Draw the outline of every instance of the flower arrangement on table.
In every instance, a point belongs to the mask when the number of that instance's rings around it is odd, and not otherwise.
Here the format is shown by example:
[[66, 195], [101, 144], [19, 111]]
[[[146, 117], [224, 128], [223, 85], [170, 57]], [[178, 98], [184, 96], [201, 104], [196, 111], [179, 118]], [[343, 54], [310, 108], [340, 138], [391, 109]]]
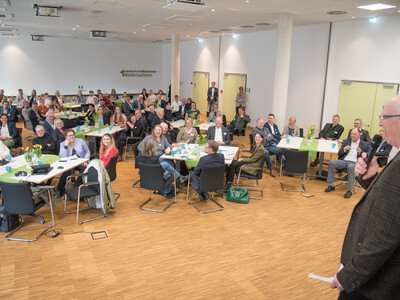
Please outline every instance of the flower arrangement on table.
[[207, 135], [205, 134], [200, 134], [196, 140], [199, 146], [203, 146], [206, 145], [208, 140], [207, 139]]
[[35, 153], [35, 152], [29, 149], [29, 147], [26, 147], [24, 150], [25, 153], [24, 154], [25, 159], [28, 164], [31, 164], [33, 159], [33, 157]]
[[72, 98], [72, 102], [75, 103], [76, 101], [76, 97], [74, 95]]
[[311, 139], [316, 132], [316, 126], [317, 124], [315, 123], [311, 123], [311, 124], [310, 128], [306, 129], [307, 140], [311, 140]]
[[35, 144], [33, 147], [34, 152], [36, 156], [36, 158], [41, 158], [42, 156], [42, 146], [38, 144]]
[[97, 124], [99, 123], [99, 115], [98, 111], [96, 111], [92, 114], [94, 123]]
[[70, 104], [70, 97], [68, 95], [66, 99], [68, 104], [69, 102]]
[[84, 118], [85, 126], [89, 126], [89, 122], [90, 122], [88, 118], [89, 117], [86, 117]]

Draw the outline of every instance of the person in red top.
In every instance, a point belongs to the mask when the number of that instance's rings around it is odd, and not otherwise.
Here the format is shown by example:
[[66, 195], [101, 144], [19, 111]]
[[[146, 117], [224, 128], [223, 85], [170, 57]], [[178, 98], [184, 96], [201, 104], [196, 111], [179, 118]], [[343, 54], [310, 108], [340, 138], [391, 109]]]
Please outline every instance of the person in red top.
[[104, 163], [104, 167], [108, 167], [107, 166], [109, 162], [112, 157], [118, 154], [118, 150], [115, 146], [115, 142], [113, 138], [110, 134], [107, 133], [102, 136], [100, 143], [99, 158]]

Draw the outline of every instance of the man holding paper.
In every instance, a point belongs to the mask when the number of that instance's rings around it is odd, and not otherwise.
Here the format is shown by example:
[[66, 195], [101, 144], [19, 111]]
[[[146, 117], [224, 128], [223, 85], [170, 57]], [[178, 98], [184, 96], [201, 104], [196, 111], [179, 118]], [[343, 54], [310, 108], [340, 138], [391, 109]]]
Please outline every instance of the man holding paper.
[[[378, 175], [378, 167], [377, 160], [374, 156], [368, 166], [367, 153], [363, 153], [362, 158], [359, 158], [355, 168], [356, 175], [363, 175], [360, 184], [367, 190], [355, 207], [351, 217], [343, 245], [342, 251], [341, 262], [344, 266], [332, 280], [330, 287], [340, 289], [339, 299], [400, 299], [400, 171], [400, 154], [398, 153]], [[396, 148], [400, 148], [400, 96], [396, 96], [385, 103], [380, 118], [380, 125], [385, 131], [388, 142]]]

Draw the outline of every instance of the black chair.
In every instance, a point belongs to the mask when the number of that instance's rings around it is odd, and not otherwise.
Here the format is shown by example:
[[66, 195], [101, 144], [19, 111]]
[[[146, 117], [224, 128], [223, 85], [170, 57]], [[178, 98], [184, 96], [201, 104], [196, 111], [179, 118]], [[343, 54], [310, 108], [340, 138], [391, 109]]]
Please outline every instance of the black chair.
[[95, 141], [91, 139], [90, 141], [86, 141], [85, 139], [85, 142], [89, 149], [90, 153], [90, 158], [93, 159], [96, 155], [96, 141]]
[[16, 183], [0, 182], [0, 187], [2, 191], [2, 197], [4, 206], [4, 210], [11, 214], [20, 215], [21, 220], [19, 226], [13, 230], [5, 237], [7, 240], [31, 242], [38, 240], [46, 231], [53, 227], [55, 223], [54, 219], [52, 203], [49, 203], [52, 220], [52, 224], [49, 226], [33, 239], [29, 239], [11, 238], [12, 235], [21, 228], [24, 222], [24, 215], [29, 215], [40, 219], [42, 224], [45, 223], [44, 218], [34, 213], [46, 204], [46, 202], [43, 197], [43, 194], [47, 192], [48, 201], [52, 201], [52, 197], [50, 191], [55, 187], [45, 187], [36, 189], [36, 192], [33, 192], [28, 182]]
[[304, 129], [302, 128], [298, 129], [300, 130], [300, 137], [304, 137]]
[[[94, 167], [90, 167], [86, 173], [73, 174], [67, 177], [66, 187], [65, 191], [64, 200], [64, 209], [65, 213], [69, 214], [76, 213], [76, 219], [78, 224], [83, 224], [83, 223], [102, 218], [106, 216], [103, 212], [102, 216], [97, 217], [81, 221], [79, 221], [79, 212], [90, 209], [90, 207], [79, 210], [81, 200], [90, 197], [100, 196], [100, 184], [98, 180], [98, 172]], [[76, 211], [67, 211], [66, 204], [67, 206], [67, 199], [77, 201], [77, 207]], [[72, 179], [78, 179], [79, 177], [87, 179], [87, 183], [80, 184], [79, 186], [72, 186]]]
[[[263, 168], [266, 160], [266, 156], [264, 158], [260, 160], [260, 163], [258, 167], [246, 165], [241, 166], [241, 167], [238, 174], [237, 175], [236, 188], [239, 188], [240, 186], [245, 187], [259, 187], [259, 183], [258, 181], [262, 179], [263, 173]], [[246, 173], [242, 173], [242, 169], [244, 166], [252, 168], [257, 169], [257, 174], [255, 175], [250, 174], [245, 172]], [[259, 200], [263, 199], [263, 190], [261, 189], [251, 189], [247, 188], [248, 191], [260, 192], [260, 197], [254, 197], [250, 196], [251, 199], [259, 199]], [[240, 184], [240, 179], [253, 180], [257, 181], [255, 185], [244, 184]]]
[[[134, 151], [135, 158], [139, 155], [138, 145], [139, 147], [140, 142], [138, 142], [136, 143], [132, 146], [133, 153]], [[139, 178], [133, 185], [133, 187], [138, 188], [140, 188], [140, 185], [137, 184], [141, 181], [140, 180]], [[135, 170], [136, 169], [138, 169], [138, 166], [135, 159]]]
[[198, 212], [202, 213], [206, 213], [218, 211], [223, 211], [224, 207], [214, 199], [214, 192], [219, 191], [224, 189], [224, 184], [225, 164], [220, 166], [212, 167], [206, 167], [202, 169], [200, 177], [199, 186], [199, 190], [206, 192], [212, 192], [211, 199], [213, 202], [219, 206], [219, 208], [204, 211], [195, 206], [192, 202], [189, 201], [190, 187], [190, 176], [189, 176], [187, 188], [187, 195], [186, 199], [187, 203], [194, 207]]
[[[137, 157], [133, 148], [135, 144], [141, 141], [145, 136], [147, 128], [147, 126], [143, 126], [142, 130], [138, 137], [126, 137], [126, 140], [124, 148], [123, 155], [124, 161], [134, 161], [134, 158]], [[130, 146], [131, 147], [133, 152], [133, 155], [129, 155], [128, 157], [127, 153]]]
[[[107, 166], [107, 171], [110, 178], [110, 182], [114, 182], [117, 177], [116, 167], [118, 158], [119, 156], [117, 153], [115, 156], [111, 157]], [[116, 200], [120, 197], [120, 193], [114, 193], [115, 197], [115, 201]]]
[[174, 200], [167, 205], [164, 209], [160, 210], [149, 208], [144, 207], [147, 203], [151, 201], [152, 191], [163, 190], [169, 185], [176, 182], [175, 173], [171, 171], [168, 173], [172, 175], [167, 179], [164, 178], [165, 171], [160, 164], [144, 164], [137, 161], [137, 167], [139, 168], [140, 180], [140, 187], [149, 190], [149, 199], [140, 205], [139, 209], [162, 213], [166, 211], [170, 206], [176, 202], [176, 187], [175, 190], [175, 195]]
[[[281, 168], [280, 167], [279, 181], [281, 185], [282, 190], [286, 191], [290, 191], [305, 192], [305, 181], [307, 177], [308, 155], [308, 151], [298, 151], [286, 149], [286, 154], [282, 157]], [[302, 186], [302, 190], [295, 190], [285, 189], [282, 180], [282, 175], [283, 175], [282, 171], [289, 173], [296, 174], [301, 174], [300, 179], [303, 179]]]
[[13, 139], [14, 141], [14, 145], [11, 147], [14, 148], [22, 147], [22, 130], [24, 129], [17, 127], [17, 131], [18, 133], [17, 137]]

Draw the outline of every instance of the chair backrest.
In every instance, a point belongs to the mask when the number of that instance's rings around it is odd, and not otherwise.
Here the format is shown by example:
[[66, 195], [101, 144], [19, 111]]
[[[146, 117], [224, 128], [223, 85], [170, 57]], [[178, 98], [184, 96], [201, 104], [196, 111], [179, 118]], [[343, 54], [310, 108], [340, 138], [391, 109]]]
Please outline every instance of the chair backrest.
[[264, 157], [260, 162], [259, 169], [257, 171], [257, 179], [262, 179], [263, 173], [263, 168], [267, 159], [265, 155]]
[[298, 151], [294, 150], [286, 149], [285, 159], [283, 164], [282, 169], [287, 172], [294, 173], [302, 174], [307, 172], [308, 156], [308, 151]]
[[117, 175], [116, 170], [117, 161], [119, 156], [118, 152], [115, 156], [111, 157], [108, 164], [106, 169], [107, 169], [108, 174], [110, 178], [111, 183], [112, 182], [116, 179]]
[[300, 133], [300, 137], [304, 137], [304, 129], [303, 128], [299, 128]]
[[201, 172], [199, 186], [199, 190], [207, 192], [217, 191], [218, 190], [222, 190], [224, 187], [224, 181], [225, 165], [220, 165], [222, 166], [204, 167]]
[[18, 136], [14, 139], [15, 145], [14, 144], [15, 149], [17, 147], [21, 147], [22, 145], [22, 134], [23, 128], [21, 128], [17, 127]]
[[163, 190], [165, 181], [164, 178], [164, 170], [160, 164], [145, 164], [138, 162], [136, 164], [139, 169], [140, 179], [140, 187], [151, 190]]
[[134, 144], [133, 143], [132, 148], [135, 156], [136, 158], [139, 154], [139, 150], [138, 147], [140, 143], [141, 142], [138, 142]]
[[249, 134], [250, 149], [252, 152], [254, 148], [254, 141], [253, 134]]
[[[98, 176], [98, 172], [95, 167], [90, 167], [87, 172], [88, 173], [87, 180], [89, 182], [98, 182], [99, 180]], [[100, 194], [100, 185], [99, 184], [90, 186], [88, 187], [95, 191], [99, 194]]]
[[90, 156], [91, 158], [95, 156], [96, 154], [96, 143], [94, 141], [90, 140], [91, 141], [85, 141], [85, 142], [88, 147], [90, 152]]
[[224, 113], [223, 118], [223, 126], [226, 127], [227, 127], [226, 116]]
[[33, 214], [35, 211], [35, 206], [31, 189], [29, 183], [25, 182], [20, 183], [16, 183], [0, 182], [0, 187], [2, 191], [2, 197], [4, 206], [4, 210], [11, 214], [21, 215], [28, 214]]

